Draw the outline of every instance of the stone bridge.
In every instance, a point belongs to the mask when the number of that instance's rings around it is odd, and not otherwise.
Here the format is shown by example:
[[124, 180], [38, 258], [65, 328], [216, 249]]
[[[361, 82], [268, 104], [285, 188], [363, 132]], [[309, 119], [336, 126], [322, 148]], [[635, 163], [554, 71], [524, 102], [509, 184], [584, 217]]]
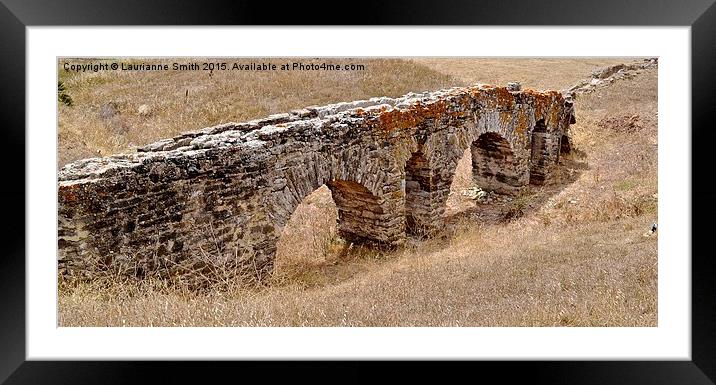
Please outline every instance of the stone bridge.
[[144, 146], [135, 153], [81, 160], [64, 166], [59, 174], [58, 261], [62, 274], [82, 275], [97, 262], [123, 267], [140, 276], [174, 262], [186, 261], [199, 253], [235, 259], [236, 265], [253, 266], [259, 275], [272, 271], [277, 242], [286, 223], [303, 198], [325, 184], [330, 190], [339, 212], [339, 234], [347, 240], [391, 248], [401, 244], [408, 234], [429, 234], [443, 226], [445, 205], [457, 163], [467, 148], [471, 149], [474, 181], [484, 189], [509, 194], [528, 184], [541, 184], [559, 158], [561, 145], [574, 118], [572, 102], [556, 91], [540, 92], [520, 89], [516, 83], [506, 87], [479, 85], [390, 98], [386, 97], [307, 108], [243, 123], [226, 123]]

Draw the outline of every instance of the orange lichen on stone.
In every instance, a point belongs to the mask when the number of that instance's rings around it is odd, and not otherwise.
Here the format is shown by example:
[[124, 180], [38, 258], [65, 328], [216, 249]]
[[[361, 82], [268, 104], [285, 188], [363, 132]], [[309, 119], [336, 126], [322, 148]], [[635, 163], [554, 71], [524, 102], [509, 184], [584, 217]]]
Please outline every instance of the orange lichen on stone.
[[545, 111], [546, 107], [545, 104], [542, 99], [538, 98], [535, 98], [533, 102], [534, 109], [534, 113], [535, 121], [539, 121], [541, 119], [545, 119]]
[[407, 110], [393, 109], [388, 111], [383, 109], [378, 118], [379, 122], [379, 126], [382, 130], [387, 131], [399, 130], [414, 127], [427, 119], [434, 118], [438, 118], [445, 115], [448, 110], [447, 102], [443, 98], [432, 103], [426, 104], [417, 103]]
[[515, 99], [513, 95], [507, 89], [503, 87], [499, 87], [494, 89], [496, 93], [498, 108], [513, 108], [515, 103]]
[[527, 114], [523, 111], [517, 111], [516, 116], [517, 122], [515, 126], [515, 131], [520, 135], [524, 135], [529, 129], [529, 123]]
[[545, 119], [548, 127], [554, 127], [561, 119], [561, 108], [559, 108], [564, 102], [562, 95], [556, 91], [538, 92], [532, 91], [528, 93], [534, 99], [535, 113], [535, 117], [537, 120], [541, 119]]
[[556, 125], [561, 119], [560, 120], [561, 117], [560, 110], [552, 105], [550, 111], [550, 120], [552, 124], [552, 125]]
[[60, 200], [66, 202], [71, 203], [77, 202], [79, 198], [76, 190], [79, 190], [80, 185], [77, 184], [73, 185], [59, 186], [59, 194]]

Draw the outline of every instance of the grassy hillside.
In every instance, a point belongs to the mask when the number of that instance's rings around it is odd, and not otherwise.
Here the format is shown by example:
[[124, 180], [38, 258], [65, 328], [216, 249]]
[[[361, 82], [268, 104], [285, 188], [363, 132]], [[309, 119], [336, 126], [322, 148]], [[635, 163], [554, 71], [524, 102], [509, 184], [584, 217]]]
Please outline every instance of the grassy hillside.
[[[352, 63], [365, 65], [364, 71], [267, 71], [263, 72], [243, 71], [157, 71], [135, 72], [109, 71], [78, 73], [62, 71], [63, 61], [59, 63], [59, 75], [73, 101], [73, 106], [59, 105], [59, 166], [78, 159], [128, 151], [135, 147], [185, 132], [226, 122], [240, 122], [311, 105], [322, 105], [336, 102], [369, 98], [375, 96], [400, 96], [411, 91], [424, 91], [459, 85], [448, 75], [442, 74], [423, 66], [400, 60], [340, 59], [295, 59], [305, 63]], [[283, 64], [287, 59], [259, 60], [263, 63]], [[141, 60], [148, 63], [169, 63], [174, 59], [160, 60]], [[237, 63], [248, 64], [254, 60], [248, 59], [230, 60]], [[144, 104], [149, 112], [139, 111]], [[84, 61], [70, 60], [72, 64]], [[177, 62], [189, 62], [185, 59]]]
[[[556, 177], [545, 188], [529, 188], [506, 204], [482, 205], [460, 194], [470, 186], [469, 151], [459, 165], [448, 206], [449, 224], [442, 235], [427, 241], [413, 240], [399, 251], [383, 253], [344, 244], [335, 234], [336, 208], [326, 187], [308, 196], [289, 220], [279, 245], [276, 272], [269, 287], [251, 288], [219, 282], [208, 292], [198, 293], [159, 280], [123, 281], [110, 277], [90, 283], [60, 282], [59, 317], [61, 326], [559, 326], [657, 326], [657, 235], [645, 236], [652, 222], [657, 222], [657, 71], [651, 70], [577, 99], [577, 123], [571, 127], [575, 152], [563, 158]], [[97, 95], [112, 95], [109, 99], [123, 101], [130, 112], [151, 98], [136, 100], [129, 97], [152, 93], [138, 80], [113, 78], [97, 85], [85, 79], [67, 79], [68, 90], [78, 104], [60, 109], [60, 134], [75, 132], [91, 151], [125, 150], [129, 144], [175, 134], [191, 123], [189, 116], [202, 122], [189, 128], [217, 123], [224, 113], [233, 115], [225, 120], [240, 120], [307, 105], [443, 87], [475, 82], [500, 83], [517, 79], [537, 88], [565, 88], [600, 66], [629, 59], [554, 59], [547, 63], [524, 60], [417, 59], [413, 61], [368, 61], [376, 71], [346, 84], [339, 78], [317, 76], [300, 78], [246, 77], [241, 84], [227, 84], [210, 91], [209, 81], [192, 79], [151, 79], [154, 89], [182, 90], [187, 84], [206, 85], [204, 101], [215, 100], [221, 114], [204, 111], [206, 106], [184, 111], [174, 99], [158, 102], [153, 124], [133, 126], [126, 134], [112, 134], [98, 119], [93, 134], [83, 134], [85, 125], [81, 117], [106, 102]], [[504, 221], [505, 212], [517, 214]], [[257, 111], [241, 109], [261, 105]], [[226, 106], [235, 99], [243, 102]]]

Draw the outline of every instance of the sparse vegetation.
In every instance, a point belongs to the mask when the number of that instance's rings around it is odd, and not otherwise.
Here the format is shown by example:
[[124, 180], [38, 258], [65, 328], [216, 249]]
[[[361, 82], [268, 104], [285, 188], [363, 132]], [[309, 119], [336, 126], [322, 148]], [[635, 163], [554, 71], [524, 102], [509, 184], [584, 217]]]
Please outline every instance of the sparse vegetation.
[[72, 98], [67, 94], [65, 85], [62, 81], [58, 81], [58, 102], [59, 102], [67, 106], [72, 106], [73, 102]]
[[[323, 186], [305, 199], [284, 229], [272, 280], [253, 287], [240, 284], [229, 266], [211, 262], [216, 275], [204, 277], [188, 274], [173, 279], [152, 276], [138, 282], [111, 275], [85, 282], [59, 280], [59, 320], [61, 326], [657, 326], [657, 235], [644, 235], [657, 219], [657, 70], [651, 70], [576, 99], [577, 123], [571, 127], [573, 154], [562, 157], [559, 170], [545, 187], [531, 188], [498, 206], [503, 211], [514, 210], [512, 220], [495, 222], [474, 219], [489, 207], [460, 192], [471, 187], [469, 150], [458, 165], [446, 213], [451, 219], [443, 234], [425, 241], [412, 241], [398, 251], [382, 252], [345, 243], [336, 235], [336, 211], [329, 190]], [[503, 83], [517, 79], [539, 88], [563, 88], [590, 74], [595, 67], [629, 59], [554, 59], [539, 65], [534, 60], [480, 59], [439, 59], [393, 60], [366, 60], [367, 72], [359, 75], [266, 75], [216, 79], [190, 73], [171, 75], [136, 74], [123, 78], [115, 74], [74, 75], [64, 80], [75, 98], [75, 107], [60, 106], [60, 161], [72, 159], [62, 152], [84, 140], [87, 152], [112, 153], [190, 129], [230, 120], [243, 120], [306, 105], [417, 91], [474, 82]], [[113, 102], [129, 128], [125, 134], [114, 134], [98, 114], [100, 106]], [[144, 104], [152, 106], [152, 116], [138, 116], [137, 107]], [[184, 90], [188, 88], [197, 100], [185, 102]]]
[[[240, 122], [311, 105], [321, 105], [376, 96], [400, 96], [408, 92], [417, 92], [459, 85], [450, 76], [438, 73], [424, 66], [397, 59], [378, 60], [372, 59], [328, 60], [337, 63], [341, 62], [360, 63], [367, 67], [364, 71], [231, 71], [123, 72], [108, 71], [77, 73], [62, 71], [63, 59], [58, 63], [60, 76], [68, 91], [72, 93], [75, 104], [72, 108], [61, 105], [59, 112], [60, 157], [59, 166], [84, 157], [86, 153], [100, 153], [106, 155], [129, 151], [133, 148], [189, 131], [231, 121]], [[152, 114], [142, 114], [139, 110], [142, 105], [151, 109]], [[263, 62], [281, 64], [285, 59], [262, 60]], [[253, 59], [238, 59], [238, 63], [251, 63]], [[107, 117], [106, 106], [112, 106], [112, 115]], [[76, 63], [92, 59], [72, 60]], [[141, 61], [152, 63], [156, 58]], [[177, 62], [191, 62], [188, 58]], [[299, 59], [308, 63], [312, 59]]]

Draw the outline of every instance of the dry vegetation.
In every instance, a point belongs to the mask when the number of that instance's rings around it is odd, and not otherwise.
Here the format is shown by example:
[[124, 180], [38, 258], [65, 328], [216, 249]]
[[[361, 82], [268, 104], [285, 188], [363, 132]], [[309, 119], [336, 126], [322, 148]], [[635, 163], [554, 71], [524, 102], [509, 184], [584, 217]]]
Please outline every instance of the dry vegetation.
[[[347, 60], [291, 59], [256, 60], [242, 59], [230, 61], [245, 64], [258, 61], [280, 65], [288, 61], [365, 64], [365, 71], [212, 71], [174, 71], [169, 74], [161, 71], [114, 72], [108, 71], [79, 73], [62, 71], [63, 60], [58, 64], [60, 78], [74, 102], [74, 106], [59, 105], [59, 166], [81, 158], [118, 153], [184, 132], [231, 121], [240, 122], [311, 105], [319, 105], [384, 95], [395, 97], [411, 91], [417, 92], [459, 85], [449, 76], [398, 59], [384, 60], [356, 59]], [[138, 63], [170, 63], [172, 60], [132, 60]], [[149, 112], [139, 112], [141, 105], [149, 107]], [[92, 61], [87, 60], [70, 60], [73, 64]], [[189, 63], [186, 58], [177, 63]]]
[[[60, 281], [59, 322], [63, 326], [657, 326], [657, 235], [644, 236], [657, 217], [657, 72], [653, 69], [576, 100], [578, 122], [571, 129], [575, 151], [563, 159], [558, 173], [547, 187], [531, 188], [498, 209], [520, 213], [511, 220], [499, 222], [478, 220], [489, 208], [459, 194], [471, 184], [469, 151], [458, 167], [448, 205], [450, 225], [440, 237], [425, 241], [412, 240], [406, 247], [391, 253], [348, 246], [336, 236], [336, 208], [325, 186], [308, 196], [294, 213], [279, 244], [276, 271], [269, 286], [254, 288], [224, 282], [199, 293], [179, 284], [153, 279], [138, 282], [109, 277], [86, 283]], [[77, 105], [60, 108], [60, 161], [64, 150], [73, 146], [62, 133], [84, 139], [88, 151], [120, 151], [136, 144], [224, 120], [241, 120], [302, 106], [476, 82], [501, 83], [518, 79], [537, 88], [563, 88], [590, 74], [595, 67], [629, 59], [477, 60], [461, 59], [407, 61], [370, 60], [369, 74], [353, 74], [349, 84], [338, 75], [286, 75], [248, 76], [216, 83], [199, 75], [180, 74], [170, 80], [143, 74], [130, 78], [67, 79], [68, 89]], [[96, 114], [102, 104], [115, 100], [127, 112], [154, 100], [155, 112], [150, 123], [126, 118], [133, 124], [126, 134], [113, 134]], [[191, 108], [184, 106], [184, 88], [202, 90]]]
[[449, 59], [437, 57], [432, 58], [414, 58], [415, 62], [433, 69], [441, 73], [447, 74], [462, 82], [471, 83], [476, 82], [499, 85], [505, 85], [509, 82], [517, 81], [521, 83], [523, 87], [541, 90], [548, 89], [555, 89], [559, 90], [569, 88], [578, 80], [589, 76], [594, 69], [615, 64], [631, 62], [634, 58], [482, 58], [477, 60], [465, 59]]

